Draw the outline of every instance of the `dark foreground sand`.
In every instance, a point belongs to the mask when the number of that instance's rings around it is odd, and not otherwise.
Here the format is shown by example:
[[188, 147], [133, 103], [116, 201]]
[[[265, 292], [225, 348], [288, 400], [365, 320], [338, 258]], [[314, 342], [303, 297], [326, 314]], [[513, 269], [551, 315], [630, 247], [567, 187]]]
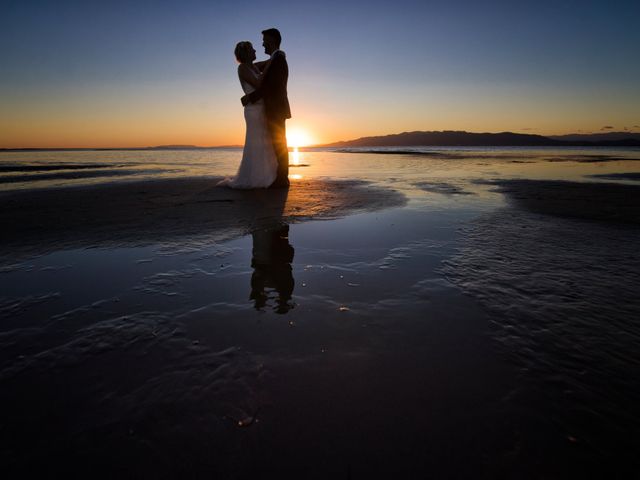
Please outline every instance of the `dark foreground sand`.
[[[82, 250], [36, 259], [2, 271], [0, 356], [0, 460], [7, 478], [45, 477], [146, 478], [628, 478], [622, 472], [637, 471], [638, 389], [634, 368], [637, 364], [638, 188], [613, 184], [515, 180], [490, 183], [508, 196], [510, 207], [487, 211], [464, 226], [452, 213], [412, 207], [330, 222], [312, 222], [272, 234], [264, 225], [334, 217], [405, 203], [401, 194], [363, 182], [314, 180], [294, 183], [290, 190], [244, 192], [215, 188], [216, 179], [200, 178], [2, 194], [0, 253], [17, 264], [14, 257], [76, 247]], [[427, 192], [448, 195], [464, 193], [464, 188], [432, 180], [414, 185]], [[168, 241], [178, 248], [168, 256], [160, 248], [116, 250], [109, 247], [161, 244]], [[228, 248], [211, 244], [250, 231], [252, 235]]]
[[497, 186], [498, 191], [507, 195], [508, 199], [516, 206], [532, 212], [558, 216], [614, 223], [640, 224], [640, 185], [632, 185], [613, 183], [575, 182], [553, 180], [549, 181], [535, 180], [499, 180], [491, 183]]
[[85, 247], [107, 247], [140, 245], [170, 241], [191, 236], [206, 237], [213, 242], [244, 234], [276, 219], [289, 223], [313, 218], [329, 219], [360, 211], [370, 211], [404, 204], [406, 200], [402, 194], [361, 181], [306, 180], [293, 182], [290, 189], [240, 191], [215, 186], [220, 178], [183, 178], [92, 186], [8, 192], [0, 193], [0, 221], [4, 227], [0, 239], [0, 261], [4, 257], [46, 253], [55, 250]]

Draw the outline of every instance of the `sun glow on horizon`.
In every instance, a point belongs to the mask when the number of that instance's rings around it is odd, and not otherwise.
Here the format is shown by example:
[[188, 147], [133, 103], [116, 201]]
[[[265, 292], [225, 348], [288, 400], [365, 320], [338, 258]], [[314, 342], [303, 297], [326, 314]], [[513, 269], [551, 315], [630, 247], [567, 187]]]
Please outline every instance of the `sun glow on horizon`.
[[300, 157], [299, 148], [311, 145], [314, 142], [306, 130], [298, 127], [294, 127], [287, 130], [287, 143], [293, 152], [290, 158], [290, 164], [297, 167], [300, 163]]
[[295, 127], [288, 130], [286, 135], [287, 139], [287, 143], [289, 147], [295, 148], [308, 146], [314, 143], [311, 137], [308, 132], [300, 128]]

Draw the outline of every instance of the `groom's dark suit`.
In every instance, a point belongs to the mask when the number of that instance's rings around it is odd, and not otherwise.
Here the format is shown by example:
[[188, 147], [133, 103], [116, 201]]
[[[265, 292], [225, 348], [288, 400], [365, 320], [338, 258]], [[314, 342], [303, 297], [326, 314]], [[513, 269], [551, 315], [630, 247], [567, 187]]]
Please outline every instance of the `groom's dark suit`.
[[260, 87], [242, 98], [243, 105], [255, 102], [262, 98], [264, 102], [264, 107], [267, 120], [278, 162], [278, 170], [276, 179], [272, 186], [285, 186], [289, 184], [288, 177], [288, 168], [289, 164], [285, 122], [291, 115], [287, 94], [288, 66], [284, 52], [277, 50], [273, 55]]

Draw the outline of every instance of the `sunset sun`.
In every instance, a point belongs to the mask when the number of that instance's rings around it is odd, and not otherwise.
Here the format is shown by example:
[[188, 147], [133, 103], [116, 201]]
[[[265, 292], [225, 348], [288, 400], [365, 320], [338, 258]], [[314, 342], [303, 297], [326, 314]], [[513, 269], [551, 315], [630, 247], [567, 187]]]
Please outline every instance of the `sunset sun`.
[[287, 131], [287, 143], [289, 147], [295, 148], [308, 146], [314, 143], [307, 131], [299, 128], [294, 128]]

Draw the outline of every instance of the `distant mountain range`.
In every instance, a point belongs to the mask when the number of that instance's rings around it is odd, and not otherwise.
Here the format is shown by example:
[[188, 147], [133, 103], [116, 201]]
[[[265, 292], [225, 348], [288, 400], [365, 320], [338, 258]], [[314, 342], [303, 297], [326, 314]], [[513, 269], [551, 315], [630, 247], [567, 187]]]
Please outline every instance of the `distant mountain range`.
[[614, 132], [598, 134], [574, 134], [559, 136], [545, 136], [529, 134], [522, 134], [510, 132], [492, 133], [475, 133], [463, 131], [416, 131], [382, 136], [363, 137], [353, 140], [336, 142], [317, 146], [326, 147], [390, 147], [413, 146], [554, 146], [640, 146], [640, 133]]
[[624, 132], [610, 132], [606, 133], [601, 133], [581, 134], [577, 133], [558, 136], [548, 136], [548, 138], [564, 141], [615, 141], [631, 139], [637, 140], [640, 139], [640, 133]]
[[[399, 147], [422, 146], [465, 146], [469, 147], [518, 146], [530, 146], [534, 147], [551, 146], [596, 146], [640, 147], [640, 133], [622, 132], [613, 132], [589, 134], [581, 134], [577, 133], [558, 136], [546, 136], [508, 132], [494, 133], [477, 133], [462, 131], [416, 131], [382, 136], [373, 136], [321, 145], [308, 146], [309, 148], [318, 147], [346, 148], [351, 147]], [[114, 148], [26, 148], [6, 149], [0, 148], [0, 151], [66, 151], [83, 150], [87, 151], [98, 150], [198, 150], [211, 149], [242, 148], [242, 145], [234, 145], [210, 147], [204, 147], [192, 145], [162, 145], [158, 146]]]

